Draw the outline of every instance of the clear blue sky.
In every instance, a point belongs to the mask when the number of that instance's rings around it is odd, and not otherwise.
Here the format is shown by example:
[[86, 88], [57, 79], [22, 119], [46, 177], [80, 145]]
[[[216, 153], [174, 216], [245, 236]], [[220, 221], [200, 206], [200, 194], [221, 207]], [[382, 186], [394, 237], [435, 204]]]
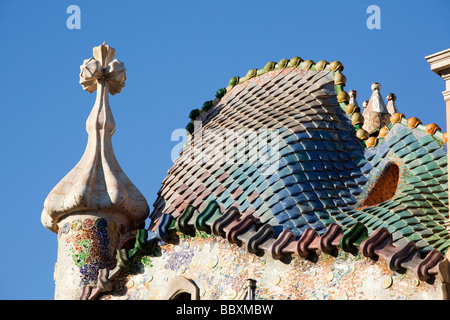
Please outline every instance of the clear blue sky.
[[[178, 143], [171, 141], [172, 130], [186, 127], [190, 110], [201, 107], [204, 101], [213, 99], [217, 89], [225, 87], [232, 76], [244, 76], [250, 68], [261, 68], [268, 62], [296, 56], [313, 60], [342, 61], [347, 79], [346, 90], [357, 89], [359, 104], [370, 98], [372, 82], [381, 82], [381, 92], [384, 99], [391, 91], [397, 95], [397, 106], [407, 117], [416, 116], [425, 124], [433, 122], [445, 129], [444, 81], [431, 72], [424, 56], [450, 48], [450, 4], [449, 0], [403, 1], [360, 0], [348, 1], [247, 1], [243, 0], [213, 1], [62, 1], [0, 1], [0, 27], [2, 74], [0, 78], [1, 204], [0, 240], [2, 244], [1, 264], [0, 299], [53, 299], [54, 290], [53, 271], [57, 256], [57, 236], [41, 225], [40, 218], [44, 200], [50, 191], [75, 165], [82, 156], [87, 140], [85, 122], [94, 103], [95, 95], [84, 92], [79, 84], [79, 67], [84, 60], [92, 56], [92, 48], [105, 41], [116, 49], [116, 57], [125, 63], [128, 77], [125, 90], [109, 99], [117, 126], [113, 144], [116, 156], [124, 171], [145, 196], [151, 208], [162, 181], [171, 165], [170, 151]], [[81, 8], [81, 30], [70, 30], [66, 27], [67, 7], [73, 4]], [[367, 7], [374, 4], [381, 8], [381, 30], [371, 30], [366, 27]]]

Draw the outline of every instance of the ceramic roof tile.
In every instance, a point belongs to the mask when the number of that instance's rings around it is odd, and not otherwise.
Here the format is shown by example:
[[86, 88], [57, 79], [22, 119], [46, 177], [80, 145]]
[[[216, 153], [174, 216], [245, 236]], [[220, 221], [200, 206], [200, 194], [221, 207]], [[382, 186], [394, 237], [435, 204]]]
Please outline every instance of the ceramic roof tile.
[[[327, 71], [321, 72], [289, 68], [264, 73], [264, 78], [255, 77], [226, 90], [230, 93], [216, 106], [216, 113], [210, 112], [205, 119], [203, 130], [210, 128], [253, 130], [263, 128], [272, 130], [281, 129], [281, 165], [276, 174], [265, 176], [260, 173], [261, 165], [236, 166], [232, 163], [203, 165], [186, 163], [183, 155], [177, 160], [165, 179], [152, 216], [156, 218], [164, 212], [174, 213], [173, 203], [181, 206], [190, 201], [200, 202], [199, 197], [210, 199], [215, 196], [225, 210], [232, 205], [241, 206], [243, 211], [250, 212], [266, 223], [288, 229], [297, 237], [301, 236], [309, 226], [323, 234], [330, 224], [336, 222], [343, 228], [351, 228], [358, 221], [366, 222], [368, 228], [389, 227], [395, 241], [416, 241], [423, 250], [436, 242], [442, 248], [448, 246], [448, 236], [443, 241], [433, 240], [436, 232], [441, 232], [444, 217], [438, 212], [447, 212], [447, 185], [441, 186], [446, 180], [446, 154], [431, 135], [413, 134], [414, 129], [398, 124], [391, 126], [389, 135], [375, 148], [364, 149], [364, 145], [355, 136], [353, 126], [336, 102], [332, 72]], [[382, 206], [374, 209], [366, 208], [359, 211], [353, 208], [368, 194], [368, 186], [376, 182], [376, 175], [390, 161], [397, 161], [402, 166], [407, 166], [416, 179], [400, 178], [413, 189], [405, 188], [405, 198], [399, 185], [394, 201], [383, 202]], [[209, 141], [206, 150], [214, 151], [221, 147], [219, 141]], [[418, 197], [418, 188], [429, 190], [426, 197]], [[422, 214], [425, 210], [437, 208], [435, 213]], [[255, 145], [255, 139], [249, 139], [249, 145]], [[428, 222], [421, 218], [433, 216]], [[440, 192], [439, 196], [432, 197], [434, 192]], [[174, 199], [178, 196], [184, 200]]]

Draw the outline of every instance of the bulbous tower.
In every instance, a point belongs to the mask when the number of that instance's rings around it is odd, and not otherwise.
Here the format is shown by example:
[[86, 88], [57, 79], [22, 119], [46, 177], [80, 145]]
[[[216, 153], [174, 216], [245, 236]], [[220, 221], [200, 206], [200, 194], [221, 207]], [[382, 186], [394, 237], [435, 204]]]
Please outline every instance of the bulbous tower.
[[94, 58], [86, 59], [80, 68], [80, 83], [85, 91], [92, 93], [97, 90], [95, 103], [86, 123], [88, 138], [86, 149], [80, 161], [51, 191], [45, 200], [41, 220], [44, 226], [58, 235], [58, 253], [55, 274], [55, 299], [79, 299], [84, 285], [96, 286], [99, 270], [104, 268], [111, 269], [116, 266], [115, 251], [122, 243], [131, 237], [134, 230], [144, 227], [149, 211], [147, 201], [122, 170], [115, 157], [111, 140], [115, 130], [115, 123], [109, 104], [109, 92], [113, 95], [120, 92], [125, 85], [126, 71], [123, 63], [114, 58], [115, 50], [104, 43], [93, 49]]

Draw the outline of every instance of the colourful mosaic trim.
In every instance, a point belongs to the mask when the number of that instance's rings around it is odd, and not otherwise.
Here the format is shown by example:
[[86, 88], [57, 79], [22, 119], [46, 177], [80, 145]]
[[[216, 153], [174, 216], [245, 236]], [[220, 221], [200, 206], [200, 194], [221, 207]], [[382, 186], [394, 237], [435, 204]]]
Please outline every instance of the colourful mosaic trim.
[[72, 259], [75, 266], [80, 269], [81, 279], [79, 286], [92, 285], [96, 285], [99, 270], [106, 268], [112, 269], [117, 263], [113, 253], [115, 248], [111, 248], [111, 237], [116, 237], [119, 230], [119, 235], [123, 235], [125, 230], [124, 226], [118, 226], [116, 222], [111, 220], [109, 221], [103, 218], [93, 218], [89, 217], [84, 219], [77, 219], [66, 223], [60, 228], [59, 237], [65, 236], [62, 240], [68, 248], [68, 253]]

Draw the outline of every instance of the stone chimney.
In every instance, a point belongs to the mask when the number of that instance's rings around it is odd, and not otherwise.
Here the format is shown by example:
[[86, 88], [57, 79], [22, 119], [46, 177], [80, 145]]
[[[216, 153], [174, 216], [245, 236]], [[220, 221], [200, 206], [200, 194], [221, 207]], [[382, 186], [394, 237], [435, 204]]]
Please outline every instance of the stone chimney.
[[[424, 57], [430, 65], [432, 71], [444, 79], [446, 85], [445, 89], [442, 93], [446, 102], [446, 131], [447, 133], [450, 125], [450, 49], [447, 49], [431, 55]], [[447, 147], [447, 168], [450, 168], [450, 161], [449, 150]], [[448, 231], [450, 232], [450, 219], [445, 222]], [[450, 184], [450, 170], [449, 172], [449, 186]], [[450, 192], [449, 194], [449, 202], [450, 200]]]

